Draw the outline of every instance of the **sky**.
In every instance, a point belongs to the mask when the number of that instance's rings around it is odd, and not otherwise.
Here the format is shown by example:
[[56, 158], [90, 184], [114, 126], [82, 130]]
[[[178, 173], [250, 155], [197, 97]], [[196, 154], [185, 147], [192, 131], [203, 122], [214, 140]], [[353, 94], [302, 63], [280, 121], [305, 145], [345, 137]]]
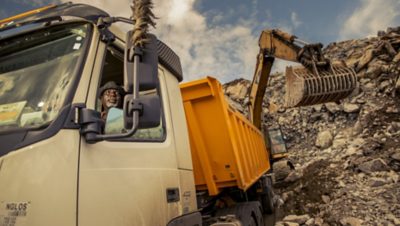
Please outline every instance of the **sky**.
[[[379, 30], [384, 30], [388, 27], [395, 27], [400, 26], [400, 0], [282, 0], [278, 1], [274, 0], [154, 0], [154, 12], [158, 18], [156, 29], [151, 31], [161, 40], [169, 45], [180, 57], [186, 82], [206, 76], [214, 76], [224, 83], [241, 77], [251, 80], [254, 72], [258, 50], [258, 38], [262, 30], [278, 28], [295, 35], [301, 39], [310, 43], [320, 42], [326, 45], [332, 42], [375, 36]], [[65, 0], [1, 0], [0, 19], [51, 3], [59, 3]], [[129, 8], [130, 0], [72, 0], [72, 2], [91, 4], [104, 10], [112, 15], [129, 17], [131, 13]], [[277, 60], [274, 65], [273, 71], [283, 71], [289, 63], [285, 61]]]

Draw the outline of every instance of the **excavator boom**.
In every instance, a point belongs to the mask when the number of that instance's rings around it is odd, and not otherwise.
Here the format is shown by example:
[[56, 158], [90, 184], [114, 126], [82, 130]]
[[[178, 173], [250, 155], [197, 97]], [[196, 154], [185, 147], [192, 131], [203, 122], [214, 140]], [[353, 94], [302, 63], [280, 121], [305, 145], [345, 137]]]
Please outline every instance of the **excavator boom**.
[[255, 126], [261, 129], [262, 111], [262, 104], [272, 66], [274, 62], [275, 58], [301, 63], [303, 66], [287, 67], [286, 72], [286, 88], [285, 107], [303, 106], [338, 101], [350, 95], [357, 85], [356, 76], [355, 71], [343, 64], [333, 64], [322, 55], [322, 44], [318, 43], [314, 44], [309, 44], [300, 40], [295, 36], [279, 30], [275, 29], [273, 30], [264, 30], [261, 34], [259, 40], [260, 51], [257, 57], [257, 61], [256, 68], [249, 94], [249, 118]]

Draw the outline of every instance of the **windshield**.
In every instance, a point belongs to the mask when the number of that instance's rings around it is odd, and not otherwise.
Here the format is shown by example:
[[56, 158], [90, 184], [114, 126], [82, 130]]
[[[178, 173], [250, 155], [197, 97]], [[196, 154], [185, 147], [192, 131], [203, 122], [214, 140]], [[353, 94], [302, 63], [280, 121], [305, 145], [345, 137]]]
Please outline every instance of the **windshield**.
[[84, 53], [84, 44], [87, 38], [88, 24], [64, 24], [13, 38], [0, 41], [0, 132], [22, 128], [35, 128], [42, 127], [49, 124], [58, 114], [64, 104], [73, 79], [79, 65], [80, 56]]

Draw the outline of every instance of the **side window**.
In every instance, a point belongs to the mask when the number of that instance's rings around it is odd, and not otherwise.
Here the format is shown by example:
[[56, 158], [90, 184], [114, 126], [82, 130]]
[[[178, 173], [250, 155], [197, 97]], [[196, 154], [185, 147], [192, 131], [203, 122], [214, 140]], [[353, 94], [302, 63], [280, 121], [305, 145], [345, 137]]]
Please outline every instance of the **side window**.
[[[124, 68], [123, 61], [123, 52], [115, 47], [110, 46], [107, 51], [102, 72], [102, 76], [101, 83], [98, 90], [98, 96], [96, 105], [96, 109], [101, 113], [102, 118], [105, 123], [104, 132], [106, 134], [116, 134], [126, 132], [123, 125], [123, 117], [122, 106], [125, 93], [123, 89], [123, 72]], [[163, 141], [165, 138], [165, 127], [163, 111], [161, 109], [161, 122], [159, 126], [153, 128], [139, 129], [136, 132], [132, 137], [123, 139], [125, 141]], [[140, 91], [138, 95], [146, 95], [153, 94], [158, 91], [154, 89], [155, 90]]]

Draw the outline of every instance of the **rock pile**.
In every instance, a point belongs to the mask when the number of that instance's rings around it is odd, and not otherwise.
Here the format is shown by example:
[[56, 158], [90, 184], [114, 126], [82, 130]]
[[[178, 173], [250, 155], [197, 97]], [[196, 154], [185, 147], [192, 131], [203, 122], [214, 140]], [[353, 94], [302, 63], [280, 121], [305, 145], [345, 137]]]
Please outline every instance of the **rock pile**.
[[[359, 40], [353, 40], [329, 44], [324, 51], [325, 55], [335, 61], [343, 61], [356, 71], [360, 85], [351, 96], [340, 103], [329, 103], [313, 106], [287, 109], [283, 108], [284, 76], [280, 74], [271, 75], [264, 103], [264, 123], [271, 127], [281, 128], [290, 153], [290, 157], [296, 168], [294, 175], [289, 176], [286, 184], [276, 189], [284, 203], [278, 212], [279, 225], [400, 225], [400, 80], [400, 27], [378, 32], [378, 36]], [[224, 85], [224, 89], [231, 104], [246, 115], [246, 92], [251, 82], [241, 79]]]

